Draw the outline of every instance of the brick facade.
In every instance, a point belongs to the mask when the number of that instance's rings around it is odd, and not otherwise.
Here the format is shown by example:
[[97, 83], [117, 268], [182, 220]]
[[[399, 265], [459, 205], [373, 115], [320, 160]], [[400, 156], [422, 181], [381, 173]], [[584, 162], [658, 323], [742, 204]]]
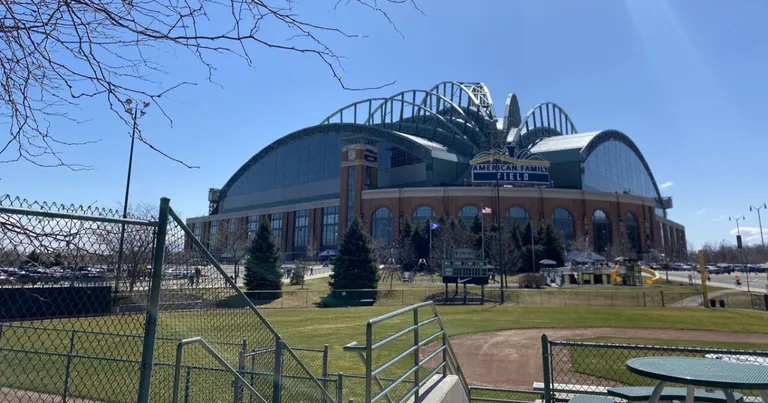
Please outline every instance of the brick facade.
[[[613, 244], [618, 245], [626, 235], [624, 221], [628, 213], [632, 213], [637, 219], [642, 250], [654, 249], [661, 252], [670, 258], [684, 258], [686, 246], [685, 231], [683, 226], [655, 215], [653, 200], [630, 195], [555, 189], [511, 188], [500, 188], [497, 199], [497, 188], [483, 187], [438, 187], [433, 188], [383, 189], [368, 190], [356, 189], [359, 198], [354, 211], [362, 216], [366, 230], [371, 231], [372, 214], [379, 208], [388, 208], [393, 218], [392, 240], [397, 240], [400, 217], [410, 217], [417, 208], [428, 205], [438, 216], [456, 217], [464, 206], [473, 206], [479, 209], [483, 206], [493, 209], [492, 220], [496, 221], [496, 215], [501, 210], [503, 221], [508, 210], [513, 207], [523, 207], [536, 225], [551, 220], [554, 210], [562, 207], [572, 215], [576, 234], [592, 233], [594, 212], [598, 210], [604, 211], [611, 221]], [[285, 206], [294, 209], [281, 212], [283, 218], [282, 235], [279, 244], [282, 252], [292, 254], [295, 210], [309, 209], [309, 241], [314, 250], [321, 251], [323, 208], [315, 205], [339, 206], [339, 240], [343, 237], [346, 215], [344, 191], [339, 200], [330, 200], [307, 205]], [[192, 220], [202, 224], [201, 237], [205, 245], [208, 239], [211, 218], [219, 220], [219, 240], [223, 239], [228, 220], [234, 218], [241, 220], [237, 227], [247, 227], [247, 216], [259, 214], [264, 220], [266, 211], [255, 211], [227, 215], [226, 219], [218, 217], [201, 217]]]

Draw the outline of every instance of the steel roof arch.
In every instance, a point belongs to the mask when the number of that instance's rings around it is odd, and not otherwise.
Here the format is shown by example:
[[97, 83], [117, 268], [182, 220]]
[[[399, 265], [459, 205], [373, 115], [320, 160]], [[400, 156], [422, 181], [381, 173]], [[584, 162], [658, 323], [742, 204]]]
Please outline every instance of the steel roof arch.
[[[524, 129], [528, 133], [534, 129], [540, 127], [549, 127], [564, 135], [574, 134], [578, 132], [570, 117], [562, 107], [555, 103], [551, 102], [544, 102], [538, 104], [529, 110], [523, 118], [520, 125], [516, 128], [514, 132], [510, 132], [507, 138], [507, 143], [517, 143], [524, 146], [533, 142], [523, 142]], [[547, 124], [543, 125], [545, 116], [543, 111], [546, 111], [546, 116]], [[536, 116], [537, 111], [541, 124], [537, 123]], [[530, 128], [529, 120], [533, 120], [533, 128]], [[552, 116], [550, 116], [550, 107], [552, 110]]]
[[[490, 92], [485, 84], [480, 82], [476, 83], [449, 81], [444, 81], [436, 84], [429, 89], [429, 92], [440, 93], [441, 85], [444, 91], [450, 85], [451, 91], [450, 98], [453, 102], [454, 93], [454, 89], [460, 90], [459, 98], [461, 98], [461, 93], [466, 94], [473, 104], [482, 110], [485, 114], [487, 119], [493, 120], [494, 118], [493, 103]], [[473, 93], [473, 89], [478, 89], [477, 94]], [[477, 95], [481, 95], [483, 100], [479, 99]], [[457, 104], [461, 106], [461, 100]], [[473, 106], [468, 103], [468, 107]], [[470, 88], [466, 88], [469, 84]]]
[[[467, 130], [468, 129], [474, 132], [478, 138], [482, 138], [483, 136], [475, 121], [465, 111], [465, 110], [451, 100], [437, 93], [425, 90], [417, 89], [402, 91], [389, 97], [392, 100], [397, 100], [400, 96], [402, 101], [405, 94], [413, 93], [412, 101], [408, 101], [415, 103], [417, 94], [423, 93], [424, 95], [419, 105], [423, 107], [437, 115], [444, 116], [439, 112], [443, 110], [439, 104], [434, 106], [435, 110], [430, 109], [433, 106], [427, 106], [427, 101], [430, 97], [434, 97], [445, 102], [445, 106], [449, 108], [463, 118], [462, 131], [466, 137], [468, 135]], [[377, 108], [372, 111], [369, 117], [370, 120], [375, 113], [379, 111], [387, 103], [381, 103]], [[402, 110], [400, 119], [403, 119]]]

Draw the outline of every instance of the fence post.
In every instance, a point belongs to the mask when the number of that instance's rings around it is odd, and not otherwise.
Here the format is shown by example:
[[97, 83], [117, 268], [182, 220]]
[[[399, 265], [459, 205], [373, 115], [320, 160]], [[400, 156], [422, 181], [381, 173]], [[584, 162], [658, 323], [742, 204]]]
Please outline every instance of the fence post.
[[615, 292], [611, 292], [611, 305], [609, 306], [615, 306], [614, 298], [615, 296]]
[[274, 362], [273, 389], [273, 396], [272, 403], [281, 403], [281, 392], [282, 370], [282, 355], [283, 341], [277, 336], [276, 341], [275, 355]]
[[660, 291], [661, 301], [661, 306], [664, 307], [665, 307], [664, 291]]
[[[254, 382], [255, 378], [256, 366], [256, 349], [255, 349], [251, 351], [251, 357], [250, 378], [250, 384], [255, 388]], [[252, 403], [253, 401], [253, 394], [249, 392], [249, 402]]]
[[[328, 366], [328, 359], [329, 347], [326, 343], [323, 348], [322, 359], [322, 374], [321, 372], [322, 377], [321, 384], [323, 389], [327, 391]], [[326, 393], [322, 393], [322, 403], [328, 402], [327, 401]]]
[[73, 330], [70, 335], [70, 343], [67, 358], [65, 372], [64, 387], [64, 391], [62, 401], [64, 403], [68, 402], [68, 398], [71, 380], [71, 376], [72, 356], [74, 348], [76, 332]]
[[189, 403], [190, 399], [191, 385], [191, 369], [188, 365], [186, 368], [185, 375], [184, 399], [184, 403]]
[[646, 294], [644, 290], [643, 293], [643, 307], [647, 307]]
[[309, 290], [306, 290], [305, 293], [305, 308], [308, 308], [309, 306]]
[[137, 402], [140, 403], [149, 403], [151, 382], [152, 369], [154, 361], [154, 350], [159, 314], [159, 305], [162, 281], [164, 255], [170, 206], [170, 199], [163, 197], [160, 201], [157, 235], [155, 241], [155, 253], [153, 258], [152, 275], [148, 309], [146, 314], [141, 365], [140, 372], [139, 388]]
[[[242, 342], [241, 349], [238, 354], [238, 373], [242, 376], [244, 375], [245, 367], [245, 354], [247, 350], [247, 340], [243, 338]], [[243, 403], [244, 385], [236, 377], [235, 382], [235, 394], [234, 392], [235, 403]]]
[[542, 356], [543, 370], [544, 394], [544, 402], [549, 403], [552, 401], [551, 396], [551, 385], [552, 381], [551, 376], [550, 357], [549, 341], [547, 335], [543, 334], [541, 337]]
[[336, 402], [339, 403], [343, 401], [343, 374], [344, 373], [340, 372], [337, 374], [336, 391]]

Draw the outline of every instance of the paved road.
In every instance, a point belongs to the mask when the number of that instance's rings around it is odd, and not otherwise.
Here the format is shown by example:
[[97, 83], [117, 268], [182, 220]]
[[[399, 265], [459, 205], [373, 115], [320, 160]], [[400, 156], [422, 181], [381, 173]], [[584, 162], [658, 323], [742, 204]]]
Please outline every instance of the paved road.
[[[711, 276], [710, 285], [724, 288], [728, 288], [736, 290], [746, 291], [759, 292], [766, 292], [768, 289], [768, 283], [766, 280], [766, 273], [749, 273], [749, 287], [747, 287], [747, 273], [741, 273], [742, 286], [736, 286], [733, 278], [733, 274], [715, 274]], [[670, 281], [677, 281], [688, 284], [688, 274], [694, 274], [696, 284], [700, 283], [700, 277], [698, 272], [675, 272], [669, 271], [669, 277]], [[667, 272], [661, 271], [662, 278]]]

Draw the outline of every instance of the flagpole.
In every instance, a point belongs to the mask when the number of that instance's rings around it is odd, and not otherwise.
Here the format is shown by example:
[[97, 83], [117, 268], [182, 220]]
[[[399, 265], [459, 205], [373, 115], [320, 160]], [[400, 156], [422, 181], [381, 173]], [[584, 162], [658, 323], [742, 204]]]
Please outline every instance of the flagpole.
[[480, 209], [481, 215], [480, 214], [481, 220], [481, 249], [481, 258], [483, 262], [484, 268], [486, 263], [485, 259], [484, 250], [484, 209], [482, 202], [481, 205], [481, 211]]

